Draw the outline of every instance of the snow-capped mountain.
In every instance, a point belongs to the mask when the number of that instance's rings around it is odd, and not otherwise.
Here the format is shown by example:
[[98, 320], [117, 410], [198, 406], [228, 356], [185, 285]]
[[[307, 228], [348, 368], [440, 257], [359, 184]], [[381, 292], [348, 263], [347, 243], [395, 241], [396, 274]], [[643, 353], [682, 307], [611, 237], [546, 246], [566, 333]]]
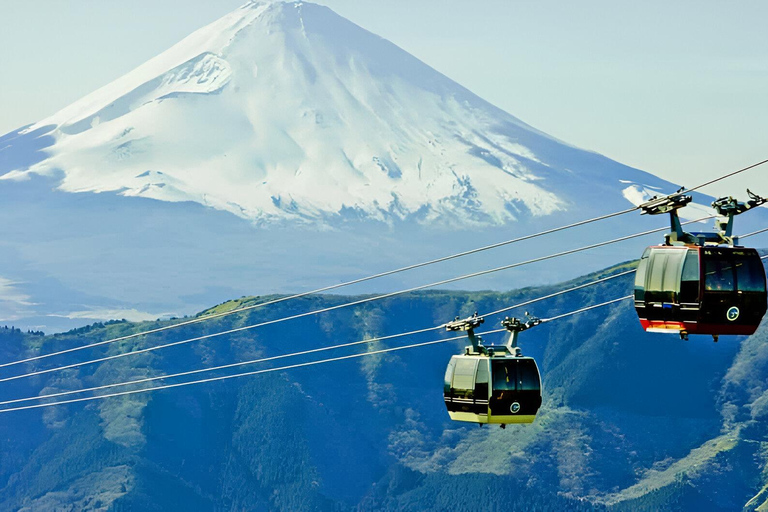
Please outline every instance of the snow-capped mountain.
[[[345, 213], [377, 219], [416, 217], [426, 221], [447, 217], [499, 223], [521, 217], [521, 213], [539, 216], [567, 209], [576, 200], [552, 181], [573, 181], [572, 171], [549, 161], [549, 146], [560, 144], [506, 113], [500, 111], [394, 45], [358, 27], [324, 7], [312, 4], [252, 2], [187, 37], [175, 46], [121, 78], [21, 132], [30, 133], [47, 126], [54, 141], [42, 161], [4, 174], [3, 180], [21, 179], [32, 173], [51, 175], [63, 170], [60, 189], [69, 192], [112, 192], [167, 201], [193, 201], [257, 221], [280, 219], [318, 219]], [[619, 187], [618, 179], [637, 177], [626, 171], [611, 184]]]
[[[196, 32], [157, 57], [48, 118], [0, 138], [0, 321], [48, 331], [108, 318], [146, 319], [164, 314], [187, 314], [238, 295], [303, 291], [621, 209], [656, 193], [674, 191], [677, 185], [551, 138], [485, 101], [391, 43], [334, 14], [330, 9], [309, 3], [252, 2]], [[439, 280], [445, 277], [551, 252], [553, 248], [633, 232], [665, 221], [635, 215], [501, 253], [486, 253], [448, 267], [423, 269], [418, 276], [401, 276], [348, 293], [379, 291]], [[459, 283], [458, 287], [500, 289], [577, 276], [617, 261], [635, 258], [640, 241], [632, 248], [572, 258], [566, 263]]]

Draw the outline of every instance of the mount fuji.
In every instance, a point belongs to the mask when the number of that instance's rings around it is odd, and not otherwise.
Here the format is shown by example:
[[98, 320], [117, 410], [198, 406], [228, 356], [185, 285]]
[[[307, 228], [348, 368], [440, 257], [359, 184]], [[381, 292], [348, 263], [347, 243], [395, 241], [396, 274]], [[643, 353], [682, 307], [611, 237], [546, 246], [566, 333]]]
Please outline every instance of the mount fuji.
[[[193, 34], [131, 72], [42, 121], [0, 137], [0, 198], [6, 206], [0, 214], [0, 291], [0, 320], [31, 328], [57, 330], [111, 317], [135, 320], [190, 313], [214, 302], [245, 294], [300, 291], [604, 213], [624, 209], [653, 194], [677, 190], [672, 183], [554, 139], [478, 97], [393, 44], [357, 26], [324, 7], [304, 2], [251, 2]], [[463, 288], [502, 288], [580, 275], [612, 261], [633, 259], [638, 245], [573, 259], [564, 267], [529, 270], [461, 284]], [[626, 217], [524, 249], [525, 257], [551, 252], [556, 245], [584, 242], [642, 230], [650, 221]], [[513, 248], [504, 253], [480, 256], [471, 263], [472, 270], [522, 256]], [[463, 273], [465, 263], [422, 272], [419, 279]], [[410, 276], [351, 291], [381, 291], [414, 282]]]

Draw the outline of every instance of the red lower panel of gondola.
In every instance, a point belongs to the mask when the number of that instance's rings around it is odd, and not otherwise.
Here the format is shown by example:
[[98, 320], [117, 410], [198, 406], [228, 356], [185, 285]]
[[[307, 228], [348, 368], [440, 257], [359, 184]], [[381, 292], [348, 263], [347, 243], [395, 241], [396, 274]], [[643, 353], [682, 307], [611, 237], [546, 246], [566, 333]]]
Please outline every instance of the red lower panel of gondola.
[[649, 332], [677, 334], [684, 331], [689, 334], [718, 335], [750, 335], [754, 333], [757, 327], [753, 325], [730, 325], [689, 322], [667, 321], [640, 319], [640, 322], [645, 331]]

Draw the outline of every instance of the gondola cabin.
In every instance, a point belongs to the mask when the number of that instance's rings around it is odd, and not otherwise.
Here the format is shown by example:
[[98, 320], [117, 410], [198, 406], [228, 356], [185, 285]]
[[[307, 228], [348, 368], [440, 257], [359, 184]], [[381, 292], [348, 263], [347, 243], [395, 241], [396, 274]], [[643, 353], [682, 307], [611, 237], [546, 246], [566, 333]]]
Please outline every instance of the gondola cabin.
[[480, 347], [480, 352], [474, 352], [468, 346], [466, 353], [452, 357], [445, 372], [444, 391], [444, 400], [451, 420], [481, 423], [504, 424], [521, 424], [533, 422], [542, 402], [542, 387], [540, 375], [536, 362], [533, 358], [520, 355], [520, 349], [501, 346]]
[[727, 335], [748, 335], [754, 333], [766, 312], [766, 276], [762, 261], [756, 250], [749, 248], [716, 246], [671, 245], [667, 246], [653, 246], [646, 249], [637, 267], [634, 293], [636, 310], [642, 326], [646, 331], [679, 333], [683, 336], [690, 334]]

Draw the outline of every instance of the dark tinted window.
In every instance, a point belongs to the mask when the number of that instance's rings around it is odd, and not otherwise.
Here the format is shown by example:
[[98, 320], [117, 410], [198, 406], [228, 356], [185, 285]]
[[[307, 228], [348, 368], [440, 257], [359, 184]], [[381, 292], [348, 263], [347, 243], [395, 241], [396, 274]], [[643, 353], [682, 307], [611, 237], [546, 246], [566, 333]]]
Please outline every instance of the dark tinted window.
[[727, 253], [712, 253], [704, 260], [705, 284], [706, 291], [734, 291], [735, 279], [734, 268], [731, 259]]
[[497, 360], [492, 362], [493, 390], [515, 390], [517, 377], [515, 360]]
[[734, 252], [734, 264], [736, 272], [737, 285], [738, 289], [744, 291], [761, 292], [765, 291], [765, 274], [762, 262], [757, 254], [744, 252]]
[[488, 397], [489, 377], [489, 365], [487, 359], [480, 359], [478, 362], [475, 384], [475, 399], [484, 399]]
[[686, 255], [682, 271], [680, 291], [679, 302], [684, 303], [698, 302], [700, 279], [699, 258], [699, 254], [698, 250], [689, 250]]
[[522, 390], [527, 390], [536, 391], [540, 389], [540, 382], [539, 375], [534, 359], [520, 359], [517, 366], [518, 376], [518, 380]]

